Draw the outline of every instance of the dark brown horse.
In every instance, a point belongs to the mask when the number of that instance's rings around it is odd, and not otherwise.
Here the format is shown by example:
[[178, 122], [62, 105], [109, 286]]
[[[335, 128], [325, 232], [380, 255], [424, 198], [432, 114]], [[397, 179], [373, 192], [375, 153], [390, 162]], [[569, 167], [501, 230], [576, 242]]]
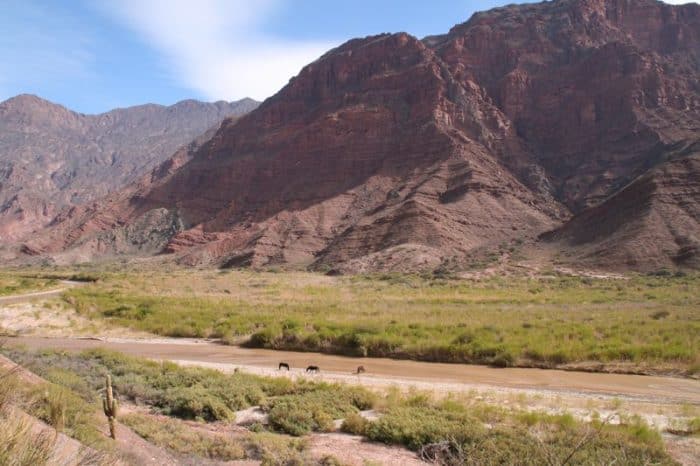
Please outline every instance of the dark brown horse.
[[290, 368], [289, 364], [284, 362], [280, 362], [278, 368], [278, 370], [286, 369], [288, 372], [290, 369]]
[[358, 366], [355, 373], [359, 375], [359, 374], [367, 372], [363, 365], [359, 366]]
[[306, 372], [309, 373], [318, 373], [320, 372], [320, 368], [319, 367], [314, 365], [311, 365], [306, 368]]

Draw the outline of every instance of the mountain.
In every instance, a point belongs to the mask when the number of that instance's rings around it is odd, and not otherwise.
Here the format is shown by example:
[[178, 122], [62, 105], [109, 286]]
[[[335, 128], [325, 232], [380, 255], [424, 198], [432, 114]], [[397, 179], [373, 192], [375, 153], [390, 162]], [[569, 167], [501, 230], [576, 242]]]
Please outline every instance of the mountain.
[[[225, 121], [215, 134], [158, 176], [152, 174], [136, 186], [85, 211], [64, 215], [53, 234], [25, 245], [35, 254], [75, 250], [83, 260], [98, 254], [127, 252], [143, 242], [122, 239], [152, 234], [159, 239], [139, 252], [166, 253], [182, 263], [228, 266], [284, 265], [353, 271], [434, 269], [469, 266], [485, 251], [507, 250], [540, 237], [540, 247], [560, 248], [562, 260], [594, 266], [646, 269], [668, 264], [695, 267], [698, 241], [696, 141], [700, 140], [700, 5], [671, 6], [654, 0], [558, 0], [536, 4], [513, 5], [478, 14], [443, 35], [417, 39], [403, 32], [350, 40], [304, 68], [285, 88], [242, 119]], [[635, 252], [640, 241], [655, 246]], [[156, 212], [161, 226], [151, 230]], [[121, 241], [110, 241], [116, 230]]]
[[21, 95], [0, 103], [0, 242], [6, 243], [21, 239], [45, 227], [61, 209], [100, 198], [130, 183], [171, 156], [179, 146], [187, 143], [228, 116], [243, 114], [255, 108], [257, 103], [249, 99], [231, 103], [224, 102], [206, 103], [191, 100], [180, 102], [172, 106], [147, 105], [115, 110], [99, 115], [82, 115], [32, 95]]
[[570, 263], [615, 269], [657, 270], [679, 267], [700, 269], [700, 142], [683, 149], [685, 154], [653, 168], [598, 206], [585, 210], [561, 228], [545, 234], [543, 238], [559, 246], [566, 261]]

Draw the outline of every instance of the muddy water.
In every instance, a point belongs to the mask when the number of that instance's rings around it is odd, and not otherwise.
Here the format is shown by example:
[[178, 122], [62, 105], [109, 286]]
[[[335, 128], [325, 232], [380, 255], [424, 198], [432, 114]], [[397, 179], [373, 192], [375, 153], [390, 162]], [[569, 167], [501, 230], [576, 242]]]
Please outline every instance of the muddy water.
[[318, 365], [323, 374], [349, 375], [361, 364], [368, 372], [362, 377], [373, 378], [387, 378], [401, 383], [438, 384], [464, 384], [473, 386], [540, 390], [558, 392], [613, 396], [671, 403], [687, 403], [700, 406], [700, 381], [679, 378], [578, 372], [519, 368], [500, 369], [482, 366], [418, 362], [375, 358], [356, 358], [321, 354], [241, 348], [234, 346], [225, 346], [203, 341], [179, 341], [171, 339], [155, 341], [141, 340], [100, 340], [24, 337], [6, 339], [5, 343], [9, 345], [23, 345], [29, 348], [48, 348], [74, 351], [95, 348], [105, 348], [136, 356], [162, 360], [170, 360], [217, 365], [247, 366], [276, 370], [279, 362], [287, 362], [294, 370], [302, 369], [309, 365]]

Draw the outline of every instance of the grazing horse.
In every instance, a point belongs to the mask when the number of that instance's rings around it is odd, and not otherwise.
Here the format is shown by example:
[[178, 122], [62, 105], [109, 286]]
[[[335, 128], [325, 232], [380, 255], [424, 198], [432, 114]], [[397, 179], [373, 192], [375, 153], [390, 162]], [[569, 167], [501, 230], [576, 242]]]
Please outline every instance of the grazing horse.
[[309, 373], [318, 373], [320, 372], [320, 368], [319, 367], [314, 365], [311, 365], [306, 368], [306, 372]]
[[290, 368], [289, 364], [284, 362], [280, 362], [278, 368], [278, 370], [286, 369], [288, 372], [290, 369]]
[[366, 372], [366, 368], [365, 370], [364, 366], [358, 366], [355, 373], [359, 375], [359, 374], [364, 373]]

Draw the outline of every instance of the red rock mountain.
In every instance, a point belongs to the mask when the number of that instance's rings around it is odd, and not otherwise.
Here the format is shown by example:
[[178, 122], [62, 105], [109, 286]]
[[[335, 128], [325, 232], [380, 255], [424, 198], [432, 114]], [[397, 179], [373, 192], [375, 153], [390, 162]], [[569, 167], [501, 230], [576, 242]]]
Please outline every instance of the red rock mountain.
[[117, 230], [120, 239], [147, 234], [156, 212], [169, 227], [156, 229], [159, 240], [138, 251], [165, 252], [185, 263], [264, 266], [277, 264], [338, 268], [342, 270], [425, 269], [467, 266], [478, 252], [516, 244], [552, 230], [542, 238], [567, 252], [571, 261], [616, 268], [697, 267], [700, 236], [698, 225], [698, 142], [700, 138], [700, 5], [671, 6], [654, 0], [559, 0], [500, 8], [478, 14], [445, 34], [420, 40], [403, 33], [352, 40], [310, 64], [281, 91], [242, 119], [226, 121], [210, 139], [177, 159], [183, 166], [156, 171], [133, 188], [85, 210], [62, 216], [53, 233], [26, 246], [32, 252], [79, 251], [80, 258], [131, 250], [111, 241]]
[[169, 107], [150, 105], [115, 110], [99, 115], [82, 115], [32, 95], [21, 95], [0, 103], [0, 243], [18, 240], [45, 226], [63, 207], [81, 204], [104, 196], [132, 182], [171, 156], [179, 146], [187, 143], [228, 116], [241, 114], [254, 109], [257, 103], [248, 99], [233, 103], [219, 102], [210, 104], [194, 101], [184, 101]]

